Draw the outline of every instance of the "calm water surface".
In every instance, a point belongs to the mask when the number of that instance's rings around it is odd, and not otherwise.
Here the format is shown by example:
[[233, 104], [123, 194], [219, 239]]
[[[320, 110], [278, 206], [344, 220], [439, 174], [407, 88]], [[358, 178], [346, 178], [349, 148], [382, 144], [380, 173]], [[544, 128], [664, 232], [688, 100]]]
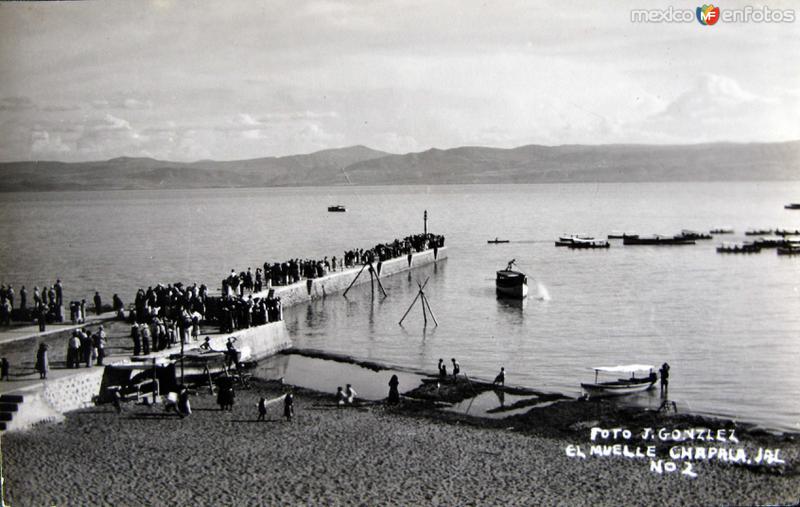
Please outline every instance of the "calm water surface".
[[[58, 275], [65, 284], [67, 298], [89, 297], [96, 288], [109, 300], [114, 291], [130, 302], [137, 287], [172, 282], [204, 282], [213, 287], [231, 270], [294, 257], [340, 256], [344, 248], [368, 246], [422, 230], [422, 210], [429, 211], [429, 230], [446, 235], [450, 258], [438, 265], [383, 280], [389, 298], [373, 297], [368, 284], [351, 291], [346, 299], [338, 295], [287, 310], [286, 321], [298, 346], [319, 348], [402, 366], [434, 370], [438, 358], [458, 358], [466, 374], [490, 379], [505, 365], [508, 382], [577, 395], [579, 383], [593, 378], [591, 366], [639, 362], [672, 365], [671, 395], [694, 411], [731, 416], [780, 428], [800, 430], [800, 368], [800, 258], [779, 257], [770, 249], [758, 255], [719, 255], [713, 250], [720, 240], [700, 242], [694, 246], [658, 247], [613, 245], [610, 250], [576, 251], [553, 247], [553, 240], [561, 233], [583, 232], [603, 237], [613, 230], [672, 234], [684, 228], [703, 230], [719, 226], [734, 226], [736, 234], [724, 240], [741, 240], [745, 229], [753, 227], [800, 228], [800, 211], [783, 210], [784, 203], [800, 201], [800, 182], [746, 183], [528, 185], [266, 189], [0, 194], [0, 282], [26, 286], [52, 284]], [[531, 280], [532, 296], [520, 306], [497, 301], [494, 294], [493, 273], [513, 258]], [[440, 325], [423, 329], [421, 309], [417, 306], [401, 328], [398, 323], [417, 291], [417, 283], [430, 277], [426, 292]], [[348, 206], [348, 213], [327, 213], [326, 206], [340, 203]], [[485, 241], [496, 236], [513, 241], [507, 245], [488, 245]]]

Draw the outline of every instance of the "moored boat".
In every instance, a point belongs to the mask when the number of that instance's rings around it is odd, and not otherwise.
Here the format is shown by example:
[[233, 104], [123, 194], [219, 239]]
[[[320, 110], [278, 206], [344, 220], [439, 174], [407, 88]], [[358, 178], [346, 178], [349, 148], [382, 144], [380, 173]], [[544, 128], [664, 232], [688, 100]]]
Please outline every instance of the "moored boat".
[[760, 253], [761, 247], [754, 242], [745, 242], [743, 243], [724, 243], [716, 248], [717, 253]]
[[499, 239], [496, 237], [495, 239], [486, 241], [489, 244], [496, 244], [509, 243], [510, 241], [511, 240]]
[[754, 243], [756, 245], [760, 248], [773, 248], [784, 247], [788, 245], [789, 241], [785, 237], [779, 236], [765, 236], [755, 240]]
[[[594, 367], [595, 375], [595, 381], [592, 383], [581, 383], [581, 387], [591, 397], [619, 396], [648, 390], [657, 382], [658, 378], [652, 365], [635, 364], [606, 367]], [[631, 373], [631, 378], [619, 378], [612, 381], [598, 382], [598, 375], [600, 372], [607, 373]], [[636, 377], [636, 372], [649, 372], [648, 376], [644, 377]]]
[[570, 245], [567, 246], [571, 249], [605, 249], [610, 247], [609, 241], [603, 240], [596, 240], [578, 239], [574, 239]]
[[680, 236], [670, 236], [653, 235], [649, 236], [643, 236], [627, 237], [623, 238], [623, 245], [690, 245], [695, 244], [695, 241], [690, 239], [686, 239]]
[[522, 299], [526, 297], [528, 293], [527, 276], [523, 273], [512, 269], [515, 263], [515, 259], [508, 263], [506, 269], [497, 271], [496, 274], [496, 293], [498, 297], [503, 297], [517, 299]]
[[713, 237], [709, 234], [683, 229], [680, 234], [675, 236], [677, 238], [679, 237], [684, 239], [693, 240], [709, 240]]
[[774, 234], [778, 236], [789, 236], [800, 235], [800, 230], [780, 229], [775, 229]]
[[784, 206], [785, 209], [789, 209], [796, 210], [800, 209], [800, 203], [789, 203]]
[[773, 231], [772, 229], [748, 229], [745, 233], [746, 236], [763, 236], [770, 235], [774, 232]]
[[566, 235], [560, 236], [556, 242], [555, 241], [555, 246], [560, 247], [567, 247], [572, 245], [575, 240], [594, 240], [594, 237], [584, 234], [573, 234], [571, 235]]
[[638, 237], [638, 234], [633, 232], [625, 232], [613, 231], [607, 235], [607, 239], [623, 239], [627, 237]]
[[343, 205], [333, 205], [327, 207], [328, 212], [345, 212], [347, 211], [345, 206]]
[[732, 234], [734, 233], [734, 229], [729, 227], [720, 227], [709, 230], [711, 231], [708, 232], [713, 235], [728, 234]]

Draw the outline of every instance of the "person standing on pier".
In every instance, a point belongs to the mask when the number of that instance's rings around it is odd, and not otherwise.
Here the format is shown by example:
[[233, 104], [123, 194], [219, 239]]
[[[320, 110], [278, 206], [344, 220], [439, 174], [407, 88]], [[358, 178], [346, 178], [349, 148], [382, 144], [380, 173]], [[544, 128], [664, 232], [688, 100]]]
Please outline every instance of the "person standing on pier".
[[6, 292], [6, 295], [11, 308], [13, 311], [14, 305], [14, 298], [15, 294], [12, 285], [9, 285]]
[[57, 279], [57, 280], [54, 286], [54, 290], [56, 299], [56, 305], [60, 307], [63, 303], [63, 287], [60, 279]]
[[78, 336], [78, 331], [74, 330], [68, 342], [67, 361], [67, 368], [77, 368], [79, 360], [80, 340]]
[[12, 308], [10, 303], [7, 299], [3, 299], [2, 303], [0, 303], [0, 323], [10, 327], [11, 321], [11, 316]]
[[39, 347], [37, 351], [36, 362], [36, 369], [39, 373], [41, 379], [46, 379], [49, 368], [48, 349], [48, 345], [44, 343], [40, 343]]
[[438, 364], [439, 377], [443, 380], [446, 379], [447, 375], [447, 368], [445, 364], [444, 363], [442, 358], [440, 358]]
[[35, 286], [33, 292], [33, 297], [34, 307], [38, 308], [42, 301], [38, 287], [39, 286]]
[[141, 351], [141, 347], [140, 330], [138, 325], [134, 322], [131, 326], [131, 338], [133, 342], [134, 351], [133, 352], [134, 356], [140, 355]]
[[3, 380], [9, 381], [9, 375], [10, 365], [8, 359], [4, 357], [0, 359], [0, 381]]
[[27, 307], [27, 291], [24, 285], [22, 285], [20, 291], [20, 308], [23, 312], [24, 313], [26, 311]]
[[97, 358], [96, 362], [97, 366], [103, 366], [103, 363], [105, 355], [105, 350], [107, 342], [106, 334], [102, 325], [100, 325], [97, 332], [93, 336], [94, 346], [97, 352]]
[[47, 311], [45, 305], [40, 303], [38, 307], [38, 313], [37, 317], [38, 321], [39, 331], [43, 333], [46, 329]]
[[143, 354], [148, 355], [150, 354], [151, 342], [151, 333], [149, 327], [147, 323], [141, 323], [140, 326], [140, 335], [142, 344]]
[[94, 295], [93, 301], [94, 301], [96, 315], [100, 315], [102, 311], [102, 302], [101, 297], [97, 291], [96, 291]]
[[79, 330], [80, 343], [80, 347], [81, 359], [85, 364], [87, 368], [91, 368], [92, 357], [94, 348], [94, 344], [92, 340], [90, 335], [86, 329]]
[[113, 309], [116, 314], [118, 319], [124, 319], [124, 304], [118, 294], [114, 294], [112, 298]]
[[86, 300], [82, 299], [79, 305], [79, 323], [85, 323], [86, 315]]

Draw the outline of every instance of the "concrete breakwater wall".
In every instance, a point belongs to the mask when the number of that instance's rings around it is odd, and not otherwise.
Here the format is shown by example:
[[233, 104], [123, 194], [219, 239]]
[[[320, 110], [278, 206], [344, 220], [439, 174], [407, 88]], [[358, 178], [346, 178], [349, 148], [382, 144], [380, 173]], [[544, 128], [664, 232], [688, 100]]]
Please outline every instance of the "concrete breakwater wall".
[[[362, 266], [356, 267], [330, 273], [320, 278], [303, 280], [297, 283], [286, 286], [274, 286], [275, 295], [281, 298], [283, 306], [290, 306], [321, 298], [346, 290], [358, 275], [357, 285], [370, 282], [370, 275], [366, 269], [358, 276]], [[378, 276], [382, 278], [439, 261], [447, 258], [447, 246], [436, 249], [431, 249], [384, 261], [372, 263]], [[268, 291], [264, 291], [254, 294], [254, 297], [267, 297]]]
[[[7, 430], [20, 430], [41, 422], [55, 422], [63, 419], [63, 413], [93, 405], [94, 396], [99, 395], [104, 375], [104, 369], [92, 368], [52, 378], [15, 393], [24, 396], [24, 401], [8, 426]], [[242, 360], [256, 360], [266, 358], [291, 347], [292, 343], [284, 322], [280, 321], [212, 337], [210, 343], [213, 350], [225, 351], [228, 337], [236, 337], [235, 347], [242, 352]], [[344, 291], [356, 278], [361, 270], [361, 266], [331, 273], [321, 278], [306, 280], [290, 285], [275, 287], [275, 294], [280, 297], [284, 306], [291, 306]], [[430, 264], [447, 258], [447, 248], [442, 247], [372, 264], [377, 274], [381, 278]], [[175, 348], [150, 354], [148, 358], [166, 357], [177, 352]], [[358, 278], [356, 284], [369, 283], [370, 276], [366, 268]], [[197, 352], [200, 342], [191, 342], [184, 350]], [[127, 359], [110, 364], [131, 364], [131, 360]], [[269, 291], [262, 291], [253, 297], [266, 297]]]

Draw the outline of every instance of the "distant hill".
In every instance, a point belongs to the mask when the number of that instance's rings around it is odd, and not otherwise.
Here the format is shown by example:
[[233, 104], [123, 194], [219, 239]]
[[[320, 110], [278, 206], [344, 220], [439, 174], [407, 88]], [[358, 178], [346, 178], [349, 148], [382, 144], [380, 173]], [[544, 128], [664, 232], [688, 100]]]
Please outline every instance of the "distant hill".
[[690, 181], [800, 180], [800, 141], [779, 143], [721, 143], [690, 145], [569, 145], [552, 147], [531, 145], [510, 149], [468, 147], [395, 155], [360, 146], [326, 150], [309, 154], [234, 161], [201, 161], [189, 163], [162, 161], [149, 158], [117, 158], [106, 161], [70, 163], [44, 161], [0, 163], [0, 191], [23, 191], [184, 188], [419, 184]]

